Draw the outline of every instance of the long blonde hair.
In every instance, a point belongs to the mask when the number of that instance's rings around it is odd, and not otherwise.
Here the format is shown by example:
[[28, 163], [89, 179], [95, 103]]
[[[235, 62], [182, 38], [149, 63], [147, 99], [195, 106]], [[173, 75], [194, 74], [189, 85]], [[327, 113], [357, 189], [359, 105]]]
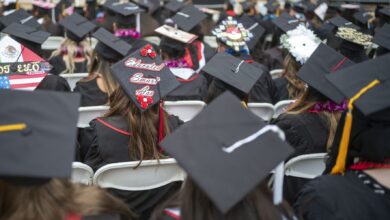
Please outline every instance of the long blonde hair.
[[57, 56], [62, 55], [64, 50], [68, 51], [67, 52], [67, 55], [62, 57], [65, 63], [66, 69], [62, 72], [60, 73], [74, 73], [75, 69], [75, 56], [79, 47], [83, 49], [84, 56], [87, 62], [87, 70], [89, 71], [92, 60], [93, 54], [93, 50], [91, 47], [90, 41], [86, 39], [78, 43], [66, 37], [59, 48], [52, 52], [52, 54], [50, 58]]
[[287, 87], [289, 95], [289, 99], [296, 99], [298, 98], [304, 93], [305, 89], [305, 83], [300, 80], [296, 75], [299, 70], [301, 66], [289, 53], [285, 58], [283, 64], [284, 68], [284, 72], [282, 73], [282, 77], [284, 77], [287, 79], [288, 83]]
[[[315, 91], [309, 87], [309, 88], [305, 90], [301, 96], [288, 108], [286, 114], [300, 114], [306, 112], [310, 109], [318, 102], [324, 101], [327, 99], [319, 93]], [[329, 132], [326, 147], [328, 153], [333, 142], [339, 120], [341, 116], [341, 112], [334, 112], [322, 111], [317, 113], [318, 114], [322, 117], [325, 118], [328, 124]]]

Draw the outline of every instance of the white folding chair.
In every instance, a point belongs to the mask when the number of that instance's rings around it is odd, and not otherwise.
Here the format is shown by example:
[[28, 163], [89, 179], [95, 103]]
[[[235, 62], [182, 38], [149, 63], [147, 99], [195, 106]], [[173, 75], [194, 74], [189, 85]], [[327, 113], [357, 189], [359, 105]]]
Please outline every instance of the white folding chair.
[[77, 82], [84, 78], [88, 76], [88, 73], [63, 73], [65, 74], [60, 74], [60, 76], [66, 79], [72, 91], [75, 87]]
[[158, 36], [147, 36], [143, 38], [144, 40], [154, 44], [157, 45], [159, 45], [161, 40]]
[[273, 80], [274, 79], [280, 78], [284, 70], [285, 69], [275, 69], [270, 71], [270, 74]]
[[88, 127], [89, 126], [89, 122], [94, 119], [103, 115], [109, 110], [109, 106], [91, 106], [87, 107], [80, 107], [79, 110], [79, 114], [78, 125], [76, 125], [80, 128]]
[[42, 50], [54, 50], [58, 49], [64, 40], [66, 38], [59, 36], [50, 36], [41, 46]]
[[207, 43], [210, 47], [215, 48], [219, 47], [218, 46], [217, 41], [215, 36], [204, 36], [204, 38], [203, 38], [205, 43]]
[[318, 176], [322, 175], [323, 171], [325, 170], [327, 154], [325, 153], [316, 153], [312, 154], [307, 154], [298, 156], [291, 159], [285, 164], [285, 176], [290, 176], [304, 178], [308, 179], [312, 179]]
[[94, 175], [93, 171], [91, 167], [83, 163], [77, 162], [73, 162], [72, 165], [71, 181], [74, 183], [79, 183], [87, 185], [92, 185], [93, 181], [93, 175]]
[[207, 105], [203, 102], [201, 101], [197, 101], [193, 100], [195, 101], [165, 101], [164, 103], [164, 107], [166, 111], [170, 114], [178, 116], [179, 118], [185, 122], [190, 120], [198, 114]]
[[158, 162], [155, 160], [144, 160], [139, 167], [135, 168], [138, 165], [139, 161], [126, 162], [114, 163], [106, 165], [97, 170], [93, 178], [93, 183], [103, 188], [111, 188], [130, 191], [138, 191], [154, 189], [177, 181], [183, 181], [185, 177], [185, 173], [178, 165], [174, 159], [163, 159]]
[[270, 121], [272, 118], [274, 114], [274, 107], [272, 104], [266, 103], [248, 103], [248, 107], [251, 112], [260, 117], [266, 121]]
[[282, 100], [284, 101], [279, 101], [279, 102], [275, 104], [274, 109], [274, 114], [273, 118], [277, 118], [280, 114], [284, 113], [289, 105], [294, 102], [296, 101], [294, 100]]

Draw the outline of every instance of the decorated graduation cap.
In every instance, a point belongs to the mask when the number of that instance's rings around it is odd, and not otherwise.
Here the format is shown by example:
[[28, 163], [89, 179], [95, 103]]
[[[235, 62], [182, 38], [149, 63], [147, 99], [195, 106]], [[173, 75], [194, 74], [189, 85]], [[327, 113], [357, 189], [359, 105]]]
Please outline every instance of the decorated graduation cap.
[[353, 62], [344, 56], [337, 52], [332, 48], [326, 45], [321, 43], [306, 62], [300, 69], [297, 76], [311, 87], [325, 96], [329, 99], [336, 103], [341, 103], [344, 99], [343, 94], [332, 85], [325, 77], [325, 76], [329, 74], [333, 74], [337, 71], [346, 67], [353, 65]]
[[353, 117], [352, 113], [355, 107], [365, 116], [369, 116], [377, 113], [390, 107], [390, 80], [390, 76], [388, 73], [390, 66], [390, 54], [375, 58], [338, 71], [334, 74], [330, 74], [325, 77], [344, 95], [344, 97], [349, 99], [348, 110], [345, 120], [342, 137], [340, 142], [338, 154], [336, 162], [331, 171], [332, 174], [340, 174], [344, 173], [346, 160], [349, 144]]
[[288, 50], [291, 55], [295, 58], [295, 60], [301, 64], [304, 64], [306, 61], [312, 54], [316, 49], [321, 42], [321, 40], [315, 35], [313, 31], [308, 29], [302, 24], [296, 28], [287, 32], [287, 33], [282, 35], [280, 39], [282, 47]]
[[34, 90], [44, 78], [47, 74], [51, 67], [49, 63], [26, 47], [21, 44], [8, 36], [4, 36], [0, 41], [0, 88], [5, 89], [13, 89]]
[[248, 44], [253, 37], [254, 37], [251, 31], [245, 28], [243, 24], [239, 22], [235, 19], [234, 18], [229, 16], [229, 17], [221, 22], [217, 27], [212, 30], [212, 34], [221, 42], [236, 52], [246, 51], [248, 54], [249, 52]]
[[336, 35], [336, 37], [338, 37], [344, 40], [359, 46], [367, 47], [371, 45], [372, 43], [372, 36], [367, 34], [365, 34], [353, 28], [345, 27], [340, 27], [337, 32]]
[[2, 28], [6, 27], [13, 23], [17, 23], [22, 24], [35, 28], [40, 28], [41, 26], [34, 17], [34, 16], [22, 9], [20, 9], [6, 16], [2, 16], [0, 19], [0, 24], [2, 25], [1, 29]]
[[140, 13], [145, 11], [137, 5], [133, 3], [129, 2], [122, 2], [110, 1], [105, 3], [105, 7], [114, 12], [115, 12], [115, 22], [122, 26], [126, 26], [130, 24], [135, 24], [136, 28], [136, 30], [139, 34], [141, 32], [140, 17]]
[[265, 32], [266, 30], [256, 21], [251, 18], [247, 15], [242, 15], [238, 20], [244, 27], [246, 29], [250, 32], [251, 32], [253, 37], [247, 42], [247, 45], [249, 49], [253, 49]]
[[217, 53], [205, 66], [202, 70], [207, 73], [216, 78], [241, 91], [246, 94], [248, 94], [257, 81], [264, 72], [262, 69], [258, 68], [254, 65], [245, 62], [245, 60], [241, 60], [229, 54], [225, 53]]
[[167, 3], [165, 4], [164, 5], [163, 7], [168, 10], [175, 13], [182, 9], [186, 4], [182, 2], [179, 2], [175, 0], [172, 0]]
[[287, 32], [294, 29], [304, 22], [305, 21], [295, 18], [280, 16], [279, 17], [273, 20], [272, 22], [280, 29], [284, 32]]
[[[71, 174], [72, 162], [74, 161], [77, 130], [78, 110], [80, 99], [78, 94], [43, 91], [28, 91], [0, 90], [0, 98], [5, 104], [0, 109], [0, 140], [1, 144], [0, 155], [0, 178], [5, 179], [18, 180], [23, 179], [44, 180], [52, 178], [69, 178]], [[21, 181], [21, 183], [25, 183], [29, 181]]]
[[269, 175], [270, 171], [294, 151], [288, 144], [281, 140], [283, 133], [279, 128], [273, 125], [267, 125], [259, 118], [242, 106], [239, 99], [228, 91], [218, 97], [193, 119], [176, 130], [164, 139], [161, 144], [165, 151], [175, 158], [181, 166], [209, 198], [221, 213], [225, 214], [255, 188]]
[[[170, 39], [186, 44], [192, 43], [198, 36], [195, 35], [178, 29], [174, 27], [172, 27], [168, 25], [163, 25], [156, 29], [155, 28], [155, 32], [160, 34]], [[181, 44], [180, 44], [181, 46], [183, 45]], [[170, 45], [173, 46], [175, 45]]]
[[67, 37], [68, 37], [72, 40], [78, 42], [82, 41], [87, 35], [95, 29], [96, 25], [86, 19], [86, 18], [75, 12], [71, 15], [66, 17], [58, 23], [66, 29]]
[[386, 24], [374, 34], [373, 42], [377, 44], [381, 47], [385, 48], [385, 49], [390, 51], [390, 24]]
[[50, 33], [44, 31], [38, 30], [36, 28], [21, 24], [17, 23], [12, 23], [12, 24], [6, 27], [2, 32], [10, 35], [16, 40], [20, 43], [32, 50], [37, 51], [41, 50], [41, 44], [47, 40], [47, 39], [50, 35]]
[[181, 29], [188, 32], [190, 31], [197, 25], [204, 20], [207, 16], [206, 14], [196, 7], [192, 5], [187, 5], [178, 12], [171, 18], [176, 25]]
[[108, 61], [112, 62], [116, 62], [120, 60], [125, 56], [126, 56], [131, 49], [132, 48], [130, 44], [129, 44], [123, 40], [117, 37], [105, 29], [101, 28], [91, 35], [94, 37], [98, 40], [98, 42], [95, 48], [95, 51], [102, 57]]

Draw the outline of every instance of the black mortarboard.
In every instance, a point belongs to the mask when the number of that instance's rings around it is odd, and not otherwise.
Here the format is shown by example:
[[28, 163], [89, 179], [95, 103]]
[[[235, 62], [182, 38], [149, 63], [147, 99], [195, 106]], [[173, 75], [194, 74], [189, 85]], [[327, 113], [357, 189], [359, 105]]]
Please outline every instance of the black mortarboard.
[[343, 44], [349, 48], [352, 49], [357, 49], [361, 47], [366, 47], [371, 45], [372, 43], [372, 36], [359, 31], [353, 28], [345, 27], [339, 27], [336, 36], [344, 41]]
[[373, 42], [384, 48], [385, 48], [388, 50], [390, 50], [390, 24], [384, 24], [384, 26], [375, 33], [373, 40]]
[[0, 163], [0, 174], [1, 178], [20, 178], [35, 179], [68, 178], [71, 174], [71, 165], [74, 160], [77, 129], [78, 109], [81, 97], [77, 94], [42, 91], [34, 91], [34, 92], [10, 90], [0, 90], [0, 98], [4, 104], [0, 109], [0, 140], [1, 144]]
[[71, 15], [66, 17], [59, 22], [59, 24], [63, 26], [66, 30], [67, 31], [67, 35], [70, 39], [75, 41], [78, 42], [83, 40], [86, 36], [89, 33], [95, 29], [96, 25], [89, 21], [84, 17], [78, 14], [78, 13], [74, 13]]
[[264, 179], [268, 176], [273, 169], [293, 152], [292, 148], [272, 131], [278, 127], [268, 126], [258, 117], [243, 107], [239, 99], [228, 91], [218, 97], [193, 119], [176, 130], [164, 139], [161, 144], [165, 151], [175, 158], [181, 166], [223, 214], [227, 212], [238, 203]]
[[269, 0], [265, 5], [265, 7], [269, 10], [267, 11], [273, 13], [280, 7], [280, 3], [276, 0]]
[[101, 28], [91, 35], [99, 41], [95, 47], [95, 51], [102, 57], [108, 61], [112, 62], [116, 62], [120, 60], [125, 56], [126, 56], [131, 49], [132, 48], [130, 44], [119, 38], [103, 28]]
[[380, 8], [379, 13], [388, 17], [390, 17], [390, 7], [386, 7], [381, 9]]
[[254, 3], [250, 1], [245, 1], [240, 3], [239, 4], [243, 7], [241, 8], [245, 11], [244, 12], [249, 10], [250, 9], [254, 7]]
[[358, 30], [361, 28], [359, 27], [346, 19], [340, 16], [336, 16], [332, 18], [327, 21], [337, 27], [347, 27], [352, 28]]
[[105, 4], [105, 8], [106, 7], [112, 11], [115, 12], [115, 22], [116, 22], [122, 25], [127, 25], [133, 23], [136, 25], [135, 22], [135, 15], [139, 14], [140, 13], [145, 11], [137, 5], [133, 3], [129, 2], [125, 3], [117, 2], [109, 2]]
[[371, 14], [365, 11], [359, 11], [355, 13], [354, 12], [353, 16], [357, 21], [364, 25], [366, 25], [371, 18], [372, 20], [373, 16]]
[[336, 89], [325, 77], [326, 75], [331, 74], [343, 68], [353, 65], [352, 61], [340, 54], [333, 49], [326, 45], [321, 43], [306, 62], [300, 69], [297, 75], [300, 79], [307, 83], [308, 85], [336, 103], [340, 103], [344, 98], [341, 92]]
[[83, 220], [121, 220], [121, 216], [118, 214], [101, 214], [99, 215], [84, 216], [82, 219]]
[[246, 43], [249, 49], [253, 49], [265, 32], [265, 29], [256, 21], [249, 17], [249, 16], [244, 14], [239, 18], [239, 22], [242, 23], [245, 28], [253, 34], [253, 37]]
[[390, 74], [388, 74], [390, 67], [390, 53], [376, 58], [375, 59], [366, 61], [338, 71], [333, 74], [328, 74], [326, 77], [337, 89], [341, 91], [346, 98], [350, 99], [376, 79], [380, 83], [370, 89], [354, 102], [354, 104], [358, 109], [361, 112], [365, 115], [369, 115], [390, 107]]
[[166, 9], [170, 11], [175, 13], [181, 9], [185, 6], [185, 3], [176, 1], [177, 0], [172, 0], [170, 1], [163, 6]]
[[[35, 28], [21, 24], [17, 23], [13, 23], [1, 31], [19, 39], [22, 39], [24, 43], [27, 41], [36, 44], [41, 45], [50, 35], [50, 33], [43, 31], [38, 30]], [[20, 41], [23, 45], [25, 44], [21, 42]]]
[[272, 22], [280, 29], [284, 32], [287, 32], [296, 28], [300, 24], [304, 22], [296, 18], [288, 18], [280, 16], [279, 17], [273, 20]]
[[160, 2], [160, 0], [133, 0], [134, 2], [143, 8], [146, 9], [149, 14], [151, 14], [155, 12], [155, 11], [161, 7]]
[[175, 77], [156, 52], [150, 44], [147, 45], [131, 54], [111, 67], [114, 76], [120, 84], [123, 89], [126, 93], [142, 112], [144, 111], [157, 103], [169, 93], [175, 89], [179, 84]]
[[245, 62], [245, 60], [241, 60], [233, 56], [226, 53], [218, 53], [208, 62], [202, 70], [224, 82], [234, 87], [247, 94], [248, 94], [254, 85], [263, 73], [262, 69], [258, 68], [254, 65]]
[[188, 5], [182, 9], [178, 12], [171, 18], [175, 24], [177, 24], [179, 28], [187, 32], [191, 30], [203, 20], [208, 16], [196, 7], [192, 5]]
[[300, 1], [302, 2], [298, 2], [294, 4], [293, 5], [293, 6], [298, 12], [303, 13], [313, 12], [316, 8], [316, 5], [315, 5], [308, 1]]
[[3, 28], [13, 23], [18, 23], [35, 28], [37, 28], [41, 27], [41, 26], [34, 17], [34, 16], [22, 9], [20, 9], [6, 16], [4, 16], [0, 18], [0, 22], [3, 27]]

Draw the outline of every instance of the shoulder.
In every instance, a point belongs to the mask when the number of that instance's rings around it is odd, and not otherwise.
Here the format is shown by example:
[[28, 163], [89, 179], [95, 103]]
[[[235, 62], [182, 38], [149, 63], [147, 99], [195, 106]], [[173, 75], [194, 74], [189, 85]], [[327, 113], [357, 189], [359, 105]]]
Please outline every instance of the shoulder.
[[169, 115], [168, 118], [169, 127], [173, 130], [175, 129], [184, 123], [178, 116], [174, 115]]
[[181, 218], [181, 210], [178, 208], [167, 208], [163, 210], [163, 217], [162, 219], [170, 220], [168, 219], [176, 220], [180, 220]]
[[93, 122], [98, 130], [109, 130], [125, 136], [130, 136], [131, 134], [129, 131], [129, 125], [127, 121], [122, 117], [116, 116], [112, 116], [108, 117], [103, 117], [94, 119], [91, 123]]

